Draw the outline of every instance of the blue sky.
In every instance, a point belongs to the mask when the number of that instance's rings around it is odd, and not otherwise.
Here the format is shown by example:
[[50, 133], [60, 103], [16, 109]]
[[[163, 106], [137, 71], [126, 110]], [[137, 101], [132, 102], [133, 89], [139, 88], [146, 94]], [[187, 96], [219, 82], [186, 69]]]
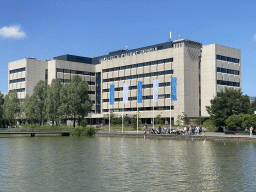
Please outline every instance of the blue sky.
[[75, 0], [71, 1], [63, 0], [59, 1], [53, 0], [34, 1], [30, 0], [2, 0], [0, 5], [0, 89], [2, 93], [8, 93], [8, 62], [14, 61], [28, 57], [33, 57], [44, 60], [65, 54], [72, 54], [82, 56], [91, 57], [92, 53], [96, 56], [99, 56], [115, 50], [124, 49], [126, 45], [131, 49], [161, 43], [168, 41], [169, 31], [172, 31], [172, 40], [178, 39], [178, 35], [183, 38], [201, 42], [205, 45], [214, 43], [236, 48], [241, 49], [242, 55], [242, 89], [243, 93], [252, 96], [256, 96], [256, 79], [255, 75], [256, 69], [256, 1], [220, 0], [211, 1], [199, 0], [158, 0], [136, 1], [114, 0], [110, 1], [104, 0]]

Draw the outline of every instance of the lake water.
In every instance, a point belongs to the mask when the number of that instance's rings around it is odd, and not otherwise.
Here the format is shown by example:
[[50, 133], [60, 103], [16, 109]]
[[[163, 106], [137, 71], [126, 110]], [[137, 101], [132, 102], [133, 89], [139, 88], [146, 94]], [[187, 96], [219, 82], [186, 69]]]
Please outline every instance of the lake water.
[[128, 138], [112, 138], [106, 137], [86, 138], [64, 137], [37, 137], [13, 136], [13, 137], [0, 137], [0, 191], [254, 191], [256, 188], [256, 143], [231, 142], [207, 141], [204, 143], [201, 141], [158, 139]]

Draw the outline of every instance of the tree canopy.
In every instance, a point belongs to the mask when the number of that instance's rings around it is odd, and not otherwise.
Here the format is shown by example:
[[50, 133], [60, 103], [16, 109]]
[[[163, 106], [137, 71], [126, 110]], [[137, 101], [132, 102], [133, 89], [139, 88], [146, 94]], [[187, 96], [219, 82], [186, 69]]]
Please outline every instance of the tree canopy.
[[46, 107], [45, 102], [47, 95], [47, 87], [48, 87], [45, 82], [46, 81], [40, 80], [34, 88], [33, 93], [30, 99], [31, 105], [29, 106], [34, 108], [34, 111], [36, 120], [43, 124], [47, 116], [46, 115]]
[[53, 79], [50, 86], [47, 91], [47, 96], [45, 101], [46, 107], [46, 111], [48, 119], [57, 125], [61, 118], [61, 114], [62, 114], [60, 110], [60, 106], [62, 101], [61, 100], [60, 96], [60, 92], [62, 88], [62, 83], [61, 85], [60, 79]]
[[241, 90], [236, 90], [232, 88], [228, 89], [229, 88], [225, 88], [225, 90], [220, 92], [217, 97], [216, 97], [209, 102], [211, 102], [211, 106], [206, 107], [211, 119], [216, 127], [222, 127], [227, 125], [226, 121], [231, 115], [235, 114], [239, 114], [241, 113], [246, 114], [248, 113], [250, 109], [250, 105], [249, 98], [247, 95], [242, 95], [242, 94]]
[[10, 125], [12, 126], [13, 122], [16, 117], [18, 117], [18, 113], [20, 112], [20, 99], [19, 101], [18, 96], [16, 90], [12, 90], [5, 96], [4, 100], [3, 109], [3, 117], [8, 120]]
[[75, 127], [75, 120], [79, 118], [84, 118], [88, 113], [91, 110], [92, 104], [88, 94], [89, 87], [87, 82], [82, 81], [82, 78], [78, 75], [74, 75], [70, 83], [64, 84], [63, 89], [61, 89], [60, 94], [61, 101], [62, 101], [60, 109], [63, 113], [65, 115], [68, 117], [72, 117], [74, 121], [73, 123], [73, 127]]
[[0, 126], [2, 124], [3, 120], [3, 110], [4, 98], [4, 94], [1, 93], [1, 90], [0, 93]]
[[88, 90], [89, 88], [87, 82], [83, 82], [81, 77], [77, 75], [74, 75], [70, 83], [62, 85], [59, 79], [53, 79], [50, 86], [46, 85], [44, 81], [39, 81], [35, 87], [32, 96], [26, 96], [22, 103], [21, 112], [22, 115], [20, 117], [28, 120], [33, 123], [38, 123], [43, 124], [46, 120], [50, 120], [54, 124], [59, 124], [61, 120], [66, 119], [74, 119], [74, 126], [77, 119], [84, 118], [88, 113], [91, 110], [92, 104], [88, 94]]
[[33, 98], [28, 96], [27, 94], [26, 96], [21, 103], [21, 118], [27, 119], [28, 120], [33, 123], [36, 123], [38, 120], [36, 111], [37, 107], [34, 107], [34, 102]]

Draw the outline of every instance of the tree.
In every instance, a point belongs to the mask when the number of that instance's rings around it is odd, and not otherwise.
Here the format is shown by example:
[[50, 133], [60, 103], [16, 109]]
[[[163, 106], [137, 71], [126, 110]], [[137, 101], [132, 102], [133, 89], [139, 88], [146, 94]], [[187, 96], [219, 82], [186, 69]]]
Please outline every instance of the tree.
[[21, 108], [20, 113], [22, 118], [26, 119], [33, 123], [37, 123], [36, 122], [38, 118], [37, 117], [36, 109], [34, 105], [34, 103], [32, 99], [33, 98], [28, 95], [26, 95], [26, 96], [21, 103]]
[[49, 120], [53, 122], [52, 123], [57, 125], [61, 117], [60, 104], [61, 106], [60, 92], [62, 88], [62, 83], [61, 85], [60, 79], [53, 79], [51, 83], [51, 85], [47, 90], [47, 96], [45, 101], [46, 107], [46, 113]]
[[[131, 123], [134, 129], [138, 128], [137, 127], [137, 114], [135, 114], [131, 120]], [[141, 123], [140, 115], [138, 112], [138, 127]]]
[[178, 115], [177, 118], [176, 122], [178, 127], [181, 125], [182, 120], [182, 116], [180, 115]]
[[47, 90], [48, 86], [44, 83], [46, 82], [42, 80], [40, 80], [34, 88], [33, 93], [30, 99], [30, 103], [29, 107], [32, 107], [34, 111], [35, 119], [40, 122], [41, 122], [41, 126], [43, 124], [47, 117], [46, 114], [46, 107], [45, 102], [47, 94]]
[[4, 98], [4, 94], [1, 93], [1, 90], [0, 92], [0, 125], [3, 125], [3, 110]]
[[216, 131], [215, 125], [213, 123], [211, 119], [207, 119], [209, 120], [205, 120], [203, 123], [203, 127], [204, 127], [209, 130], [214, 131]]
[[249, 114], [254, 114], [254, 111], [256, 111], [256, 100], [254, 100], [251, 104], [250, 102], [250, 107]]
[[16, 90], [12, 90], [5, 96], [4, 100], [3, 109], [3, 117], [7, 119], [10, 125], [11, 126], [12, 126], [14, 119], [18, 117], [18, 113], [20, 112], [20, 99], [19, 101], [18, 96]]
[[160, 124], [158, 125], [162, 124], [163, 120], [161, 118], [161, 114], [158, 114], [155, 120], [156, 124]]
[[209, 114], [215, 126], [218, 127], [226, 126], [226, 120], [227, 118], [235, 113], [239, 114], [240, 113], [247, 114], [250, 108], [249, 96], [243, 95], [242, 94], [241, 90], [236, 90], [232, 88], [228, 89], [229, 88], [225, 88], [225, 90], [220, 92], [215, 98], [210, 101], [211, 102], [211, 106], [207, 106], [207, 111]]
[[203, 124], [205, 119], [202, 117], [197, 117], [194, 122], [196, 126], [197, 125], [202, 125]]
[[226, 121], [227, 128], [230, 130], [238, 131], [242, 130], [242, 126], [244, 118], [244, 114], [240, 114], [238, 115], [234, 114], [230, 116], [229, 116], [227, 120]]
[[227, 127], [228, 129], [236, 131], [243, 130], [252, 126], [252, 127], [256, 127], [256, 115], [254, 114], [241, 114], [243, 113], [236, 115], [235, 114], [230, 116], [226, 121]]
[[[110, 121], [111, 125], [116, 125], [117, 124], [117, 120], [114, 116], [113, 112], [111, 112], [110, 115]], [[109, 120], [109, 114], [107, 114], [108, 118]]]
[[126, 127], [130, 124], [131, 120], [131, 118], [126, 114], [124, 117], [124, 126], [126, 126]]
[[244, 114], [243, 124], [242, 124], [245, 129], [247, 127], [248, 128], [252, 126], [252, 127], [256, 128], [256, 114], [246, 114], [245, 116]]
[[64, 84], [64, 85], [60, 92], [60, 98], [62, 102], [60, 109], [62, 113], [68, 117], [74, 118], [73, 119], [73, 127], [75, 127], [75, 123], [76, 119], [81, 118], [83, 119], [88, 113], [91, 110], [92, 104], [88, 94], [88, 84], [87, 82], [83, 82], [81, 77], [78, 75], [74, 75], [70, 83]]
[[190, 124], [190, 119], [183, 111], [182, 113], [181, 120], [184, 122], [182, 123], [187, 125]]

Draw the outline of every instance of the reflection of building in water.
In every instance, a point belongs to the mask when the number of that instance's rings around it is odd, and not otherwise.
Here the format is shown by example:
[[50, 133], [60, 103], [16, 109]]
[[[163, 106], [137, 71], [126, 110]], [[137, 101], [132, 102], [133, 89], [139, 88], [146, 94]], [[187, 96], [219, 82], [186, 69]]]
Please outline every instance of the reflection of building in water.
[[[91, 112], [88, 116], [94, 123], [99, 122], [106, 118], [110, 108], [116, 116], [121, 116], [123, 108], [125, 114], [132, 116], [137, 112], [137, 106], [143, 123], [151, 123], [153, 106], [155, 111], [155, 115], [161, 114], [167, 124], [170, 119], [170, 107], [172, 110], [172, 119], [176, 120], [177, 116], [184, 112], [188, 117], [195, 118], [199, 116], [208, 116], [205, 106], [210, 105], [210, 101], [219, 92], [226, 87], [231, 87], [237, 89], [241, 88], [241, 55], [240, 50], [224, 46], [214, 44], [204, 46], [199, 42], [182, 39], [174, 41], [158, 44], [131, 50], [122, 50], [111, 52], [107, 55], [92, 58], [69, 55], [65, 55], [56, 57], [52, 60], [38, 60], [34, 58], [27, 58], [9, 63], [9, 90], [17, 90], [19, 99], [25, 98], [26, 94], [31, 95], [34, 87], [39, 80], [45, 80], [47, 84], [51, 84], [52, 79], [59, 78], [62, 83], [70, 82], [73, 75], [78, 75], [89, 84], [89, 94], [93, 104]], [[173, 101], [170, 105], [170, 77], [177, 77], [177, 101]], [[153, 105], [153, 79], [159, 79], [159, 85], [158, 102]], [[137, 85], [138, 81], [143, 81], [143, 101], [137, 105]], [[115, 100], [114, 105], [110, 106], [109, 101], [109, 91], [111, 83], [115, 85]], [[129, 83], [128, 103], [123, 106], [123, 83]]]

